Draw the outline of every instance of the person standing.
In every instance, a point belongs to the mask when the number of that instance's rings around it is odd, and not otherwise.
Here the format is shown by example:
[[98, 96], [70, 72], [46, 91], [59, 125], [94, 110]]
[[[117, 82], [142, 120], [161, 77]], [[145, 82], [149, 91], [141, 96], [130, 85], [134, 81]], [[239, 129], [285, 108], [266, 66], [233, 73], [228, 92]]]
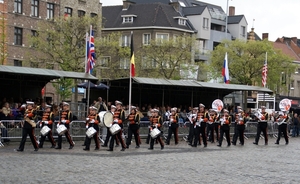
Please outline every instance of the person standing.
[[98, 109], [98, 113], [104, 111], [108, 111], [108, 109], [105, 103], [102, 99], [102, 97], [98, 97], [98, 101], [96, 102], [94, 106]]
[[225, 133], [227, 144], [227, 146], [230, 146], [231, 145], [230, 138], [230, 126], [232, 119], [231, 121], [231, 116], [229, 115], [229, 111], [226, 109], [223, 110], [224, 116], [220, 118], [222, 119], [219, 121], [221, 121], [220, 132], [220, 137], [219, 144], [217, 146], [221, 147], [222, 145], [223, 138], [224, 134]]
[[154, 116], [154, 110], [152, 109], [149, 111], [151, 112], [146, 114], [150, 115], [149, 118], [150, 125], [149, 124], [148, 130], [148, 134], [146, 140], [146, 144], [149, 144], [151, 138], [150, 134], [150, 130], [151, 128], [150, 127], [152, 120], [152, 119]]
[[90, 113], [88, 117], [86, 119], [86, 127], [88, 130], [91, 126], [92, 127], [96, 130], [96, 133], [91, 137], [86, 136], [85, 148], [83, 148], [83, 150], [88, 151], [90, 150], [91, 139], [93, 138], [95, 142], [96, 148], [95, 146], [95, 150], [99, 150], [100, 146], [100, 143], [98, 138], [99, 134], [99, 126], [100, 118], [98, 114], [97, 113], [98, 109], [96, 107], [92, 106], [88, 109], [90, 109]]
[[35, 136], [34, 133], [36, 125], [34, 121], [36, 117], [37, 113], [36, 112], [33, 108], [34, 102], [28, 101], [26, 103], [27, 105], [24, 116], [24, 120], [22, 132], [22, 140], [21, 140], [19, 148], [15, 151], [17, 151], [21, 152], [25, 150], [24, 149], [27, 137], [28, 134], [30, 138], [33, 146], [34, 147], [34, 151], [38, 151], [38, 144]]
[[[69, 149], [73, 149], [74, 145], [74, 142], [72, 140], [69, 132], [70, 126], [69, 124], [71, 123], [73, 119], [73, 115], [71, 111], [69, 109], [69, 104], [67, 102], [63, 102], [63, 109], [60, 114], [60, 120], [57, 125], [57, 127], [61, 124], [66, 126], [67, 130], [64, 134], [66, 136], [67, 140], [69, 143], [70, 144]], [[58, 146], [54, 149], [61, 149], [62, 147], [62, 135], [58, 135]]]
[[122, 107], [122, 102], [118, 101], [115, 102], [116, 106], [116, 111], [114, 112], [113, 119], [113, 124], [117, 124], [119, 125], [121, 129], [117, 134], [113, 135], [112, 136], [110, 142], [109, 149], [106, 151], [113, 151], [114, 143], [115, 139], [118, 139], [122, 146], [122, 147], [121, 151], [125, 151], [126, 147], [126, 146], [122, 137], [123, 122], [125, 121], [125, 112]]
[[214, 143], [215, 140], [214, 135], [215, 125], [218, 119], [217, 114], [217, 113], [214, 109], [210, 109], [209, 114], [208, 122], [207, 131], [207, 135], [210, 137], [208, 138], [211, 143]]
[[45, 110], [42, 115], [42, 120], [40, 122], [40, 126], [42, 129], [45, 125], [46, 126], [51, 130], [46, 134], [48, 135], [41, 135], [41, 140], [39, 144], [39, 148], [43, 148], [44, 140], [45, 142], [46, 136], [47, 136], [52, 145], [51, 148], [55, 148], [56, 143], [55, 143], [52, 132], [54, 119], [54, 115], [51, 111], [51, 107], [50, 105], [46, 105], [45, 108]]
[[235, 116], [236, 132], [234, 135], [232, 143], [234, 145], [236, 145], [237, 140], [238, 136], [241, 144], [242, 145], [244, 145], [244, 136], [245, 126], [246, 118], [244, 113], [242, 109], [238, 109], [238, 113]]
[[[107, 134], [103, 145], [100, 146], [105, 147], [107, 147], [109, 140], [110, 139], [112, 135], [109, 129], [109, 127], [107, 127]], [[114, 116], [115, 109], [116, 111], [116, 106], [115, 105], [111, 105], [110, 107], [110, 111]]]
[[[205, 112], [205, 104], [204, 106], [201, 102], [199, 105], [199, 112], [197, 114], [197, 121], [200, 121], [200, 131], [202, 138], [202, 142], [203, 140], [204, 147], [207, 147], [207, 139], [206, 130], [207, 122], [209, 118], [208, 112]], [[204, 119], [201, 121], [199, 120]]]
[[299, 122], [298, 115], [296, 112], [293, 117], [293, 121], [292, 119], [293, 123], [293, 130], [292, 137], [293, 137], [297, 136], [298, 138], [299, 134]]
[[178, 137], [179, 120], [179, 117], [177, 113], [176, 114], [177, 109], [175, 108], [171, 108], [171, 113], [169, 117], [170, 117], [169, 119], [169, 123], [168, 136], [166, 142], [167, 146], [168, 145], [170, 144], [170, 140], [173, 133], [174, 134], [175, 144], [176, 145], [177, 145], [179, 140]]
[[289, 117], [286, 113], [286, 111], [282, 111], [281, 113], [280, 111], [278, 118], [277, 117], [276, 121], [278, 124], [278, 136], [276, 141], [275, 144], [279, 144], [280, 138], [281, 140], [281, 136], [283, 133], [286, 143], [285, 142], [286, 146], [289, 142], [288, 136], [287, 133], [287, 122], [289, 121]]
[[257, 132], [255, 140], [255, 142], [253, 142], [253, 144], [258, 145], [259, 140], [261, 132], [263, 132], [264, 137], [265, 141], [265, 145], [268, 145], [268, 136], [267, 132], [268, 122], [269, 117], [267, 111], [266, 113], [266, 108], [265, 106], [261, 106], [261, 115], [260, 117], [256, 117], [254, 118], [258, 121], [257, 128]]
[[[159, 130], [163, 123], [161, 116], [158, 115], [159, 110], [155, 108], [154, 110], [153, 108], [153, 116], [150, 123], [150, 132], [155, 128], [157, 128]], [[156, 140], [160, 143], [161, 147], [161, 150], [165, 149], [164, 148], [164, 144], [162, 140], [160, 135], [159, 134], [156, 138], [152, 138], [151, 136], [150, 140], [151, 138], [150, 143], [150, 148], [147, 149], [152, 150], [154, 149], [154, 141]]]
[[135, 139], [136, 145], [135, 149], [140, 147], [139, 135], [140, 121], [140, 115], [141, 114], [137, 113], [137, 108], [134, 106], [131, 107], [131, 112], [128, 116], [129, 125], [128, 128], [128, 137], [126, 141], [126, 148], [128, 149], [132, 139], [132, 136], [133, 134]]

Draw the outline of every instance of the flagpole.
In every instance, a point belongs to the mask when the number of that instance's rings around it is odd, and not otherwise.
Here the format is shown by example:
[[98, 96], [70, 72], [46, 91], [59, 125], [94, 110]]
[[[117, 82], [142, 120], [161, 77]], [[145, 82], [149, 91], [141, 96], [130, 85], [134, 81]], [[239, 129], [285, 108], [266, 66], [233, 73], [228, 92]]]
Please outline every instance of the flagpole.
[[[90, 82], [88, 79], [88, 90], [87, 105], [87, 115], [88, 113], [89, 107], [90, 103], [89, 105], [90, 95]], [[90, 27], [89, 43], [88, 57], [91, 53], [90, 54], [91, 43], [92, 29], [92, 24]], [[90, 66], [88, 66], [88, 72], [90, 75]], [[86, 62], [87, 63], [90, 65], [90, 63]]]
[[[130, 70], [129, 85], [129, 115], [131, 112], [131, 102], [132, 98], [131, 100], [132, 94], [131, 96], [132, 90], [132, 68], [131, 64], [132, 65], [131, 61], [133, 56], [131, 54], [130, 59], [130, 66], [129, 64]], [[132, 54], [133, 35], [133, 31], [131, 31], [131, 44], [130, 42], [131, 46], [131, 52]]]

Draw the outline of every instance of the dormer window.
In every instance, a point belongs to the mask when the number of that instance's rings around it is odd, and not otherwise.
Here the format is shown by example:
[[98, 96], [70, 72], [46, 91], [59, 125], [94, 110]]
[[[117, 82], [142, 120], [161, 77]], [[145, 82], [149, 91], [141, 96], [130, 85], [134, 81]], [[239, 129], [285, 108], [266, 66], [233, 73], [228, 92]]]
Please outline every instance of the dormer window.
[[185, 26], [186, 24], [186, 22], [187, 18], [183, 17], [174, 17], [174, 19], [178, 19], [178, 24], [181, 25]]
[[134, 15], [123, 15], [121, 16], [123, 19], [123, 23], [133, 23], [134, 18], [138, 16]]

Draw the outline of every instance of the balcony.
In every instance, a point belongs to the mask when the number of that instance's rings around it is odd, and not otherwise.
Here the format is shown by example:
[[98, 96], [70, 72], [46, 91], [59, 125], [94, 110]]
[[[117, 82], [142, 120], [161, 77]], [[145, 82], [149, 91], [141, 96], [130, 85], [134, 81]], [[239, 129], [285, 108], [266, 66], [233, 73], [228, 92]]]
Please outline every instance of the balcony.
[[209, 52], [211, 52], [207, 49], [202, 49], [204, 48], [197, 50], [195, 54], [194, 59], [196, 61], [207, 61], [209, 56]]
[[211, 39], [209, 39], [215, 42], [221, 42], [226, 39], [232, 39], [231, 36], [231, 34], [227, 33], [226, 35], [226, 33], [221, 31], [211, 30]]

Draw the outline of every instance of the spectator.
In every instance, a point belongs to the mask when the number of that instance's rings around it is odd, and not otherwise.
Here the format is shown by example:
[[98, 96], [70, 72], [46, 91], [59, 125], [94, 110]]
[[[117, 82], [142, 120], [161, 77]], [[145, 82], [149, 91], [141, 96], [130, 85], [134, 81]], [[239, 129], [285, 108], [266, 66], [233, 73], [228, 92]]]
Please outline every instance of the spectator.
[[12, 112], [10, 106], [9, 108], [9, 103], [7, 102], [5, 102], [4, 106], [2, 108], [2, 118], [0, 119], [5, 120], [10, 120], [12, 116]]
[[12, 109], [12, 115], [14, 120], [21, 120], [22, 119], [22, 115], [19, 108], [20, 104], [16, 103], [14, 103], [14, 105]]
[[293, 124], [293, 128], [292, 137], [293, 137], [297, 136], [298, 138], [299, 134], [299, 127], [298, 129], [299, 123], [298, 115], [299, 114], [295, 113], [293, 119], [292, 118]]

